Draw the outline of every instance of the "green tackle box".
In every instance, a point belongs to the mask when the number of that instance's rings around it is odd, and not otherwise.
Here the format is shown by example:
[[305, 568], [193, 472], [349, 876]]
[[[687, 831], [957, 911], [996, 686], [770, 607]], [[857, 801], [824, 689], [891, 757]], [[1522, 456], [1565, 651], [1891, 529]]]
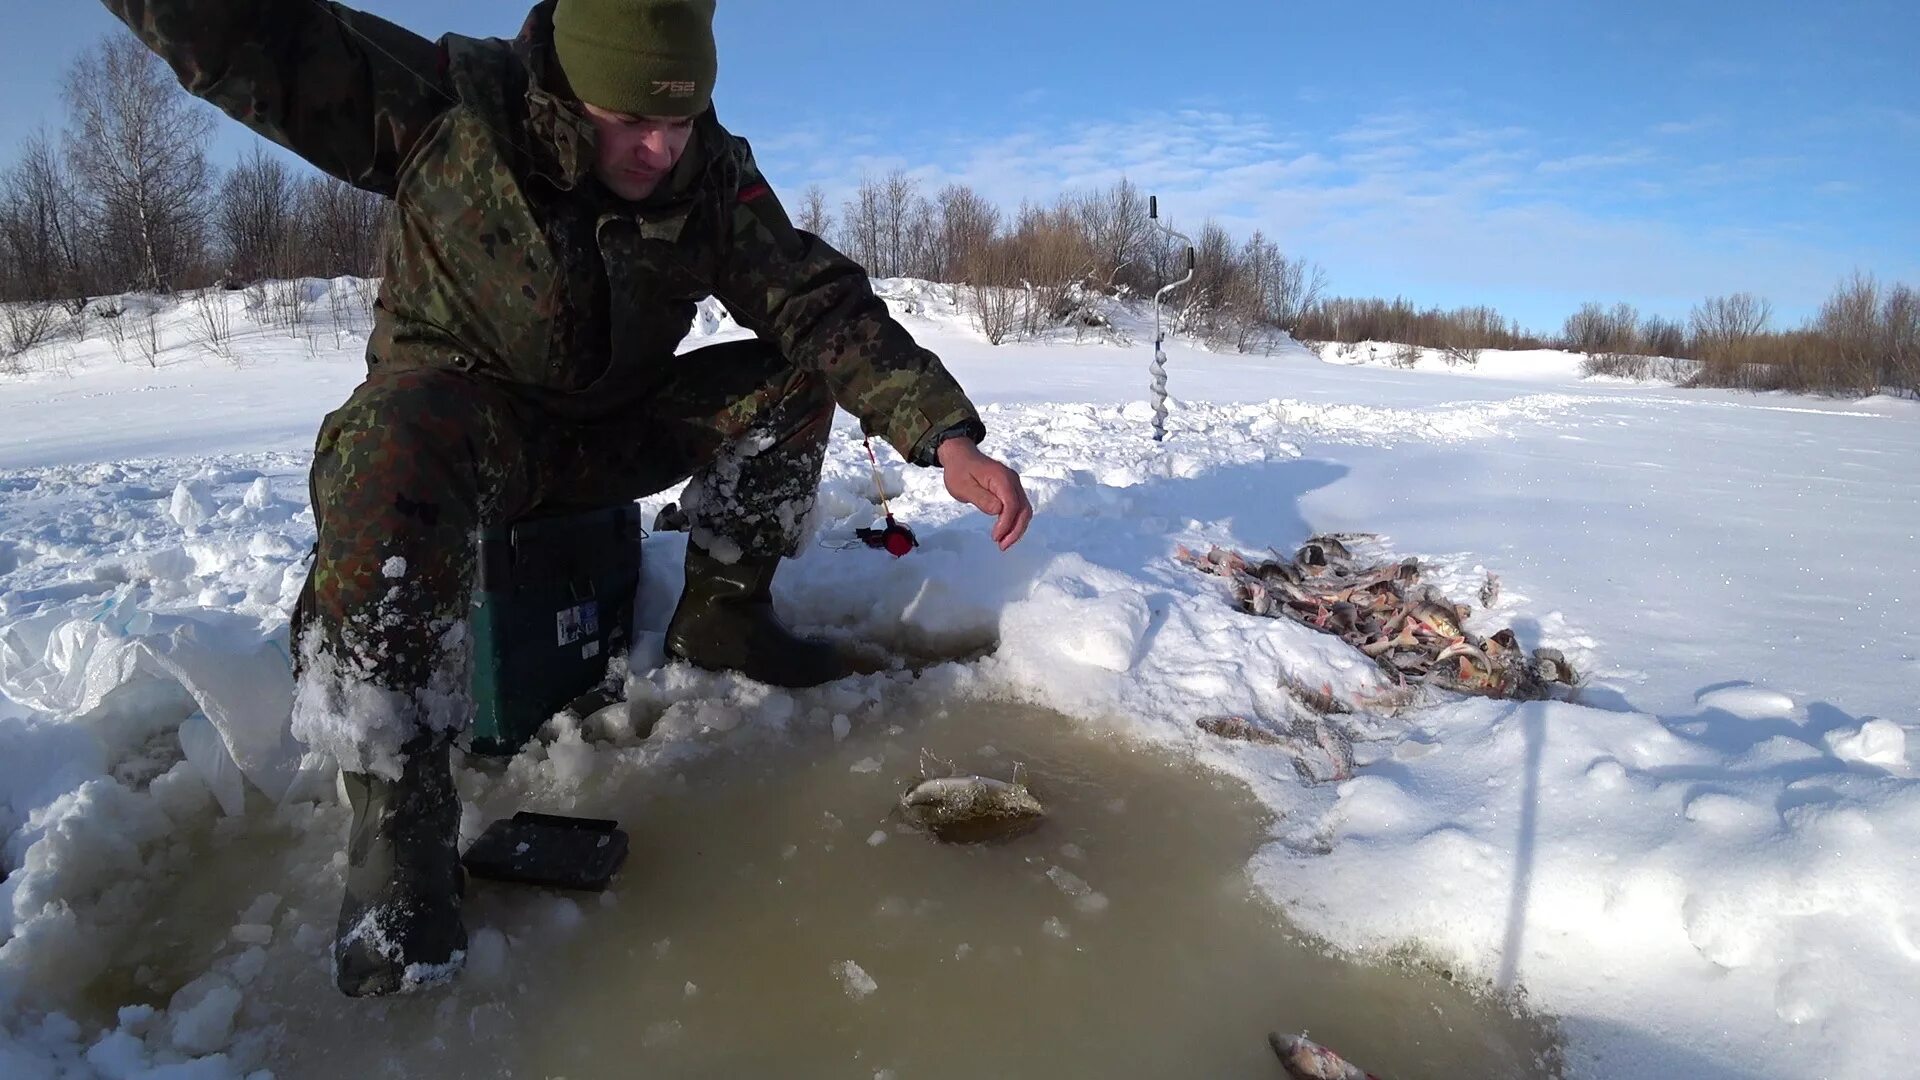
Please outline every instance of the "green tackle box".
[[472, 689], [475, 707], [470, 746], [475, 753], [514, 755], [554, 713], [601, 687], [608, 674], [608, 660], [628, 647], [633, 604], [641, 569], [641, 511], [637, 502], [578, 513], [531, 518], [485, 529], [479, 537], [472, 625], [474, 641]]

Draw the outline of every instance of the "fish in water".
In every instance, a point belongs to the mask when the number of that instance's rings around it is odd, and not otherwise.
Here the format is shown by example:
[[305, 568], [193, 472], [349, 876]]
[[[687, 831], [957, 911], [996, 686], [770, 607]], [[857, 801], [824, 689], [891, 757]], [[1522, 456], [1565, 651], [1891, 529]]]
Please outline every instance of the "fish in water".
[[1288, 1075], [1296, 1080], [1379, 1080], [1379, 1078], [1353, 1065], [1339, 1055], [1301, 1035], [1285, 1035], [1270, 1032], [1268, 1039]]
[[954, 775], [920, 779], [901, 796], [899, 807], [906, 820], [943, 842], [976, 843], [1010, 839], [1035, 829], [1045, 817], [1045, 808], [1021, 782], [1017, 769], [1012, 782], [974, 775]]

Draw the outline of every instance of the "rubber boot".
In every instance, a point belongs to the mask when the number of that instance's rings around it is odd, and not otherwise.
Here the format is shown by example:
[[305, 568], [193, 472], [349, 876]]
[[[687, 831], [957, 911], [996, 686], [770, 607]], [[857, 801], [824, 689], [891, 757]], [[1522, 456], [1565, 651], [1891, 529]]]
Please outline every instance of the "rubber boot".
[[418, 738], [402, 748], [406, 758], [398, 781], [359, 772], [342, 774], [353, 812], [345, 890], [333, 953], [336, 985], [351, 997], [378, 996], [414, 990], [450, 979], [464, 964], [467, 937], [460, 913], [464, 876], [457, 850], [461, 805], [451, 777], [450, 744], [444, 735]]
[[729, 565], [689, 542], [685, 564], [686, 586], [666, 632], [666, 653], [708, 670], [733, 670], [763, 683], [788, 688], [811, 687], [851, 675], [881, 670], [879, 660], [823, 642], [793, 635], [775, 616], [770, 587], [781, 557], [743, 557]]

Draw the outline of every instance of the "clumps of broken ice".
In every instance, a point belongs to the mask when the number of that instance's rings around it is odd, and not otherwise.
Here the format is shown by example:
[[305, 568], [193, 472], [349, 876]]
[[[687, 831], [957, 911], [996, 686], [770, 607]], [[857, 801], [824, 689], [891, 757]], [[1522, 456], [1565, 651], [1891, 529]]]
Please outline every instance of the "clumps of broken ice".
[[1109, 900], [1104, 894], [1094, 890], [1089, 883], [1077, 875], [1061, 866], [1055, 865], [1046, 870], [1046, 877], [1062, 892], [1072, 899], [1076, 908], [1083, 913], [1096, 914], [1105, 910], [1109, 905]]
[[878, 989], [878, 984], [856, 961], [846, 960], [832, 964], [831, 971], [838, 979], [848, 997], [856, 1001], [863, 1000]]

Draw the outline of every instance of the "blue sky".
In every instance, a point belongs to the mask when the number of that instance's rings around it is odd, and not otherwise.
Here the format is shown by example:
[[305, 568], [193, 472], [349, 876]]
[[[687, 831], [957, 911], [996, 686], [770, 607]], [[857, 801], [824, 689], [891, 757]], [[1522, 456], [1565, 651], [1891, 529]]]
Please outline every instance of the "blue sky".
[[[1790, 322], [1813, 310], [1839, 278], [1856, 270], [1920, 285], [1920, 5], [1909, 2], [1454, 2], [1141, 4], [984, 0], [956, 3], [720, 1], [718, 110], [728, 126], [752, 140], [764, 170], [790, 200], [809, 182], [840, 198], [865, 175], [903, 167], [928, 186], [964, 180], [1005, 206], [1131, 177], [1184, 226], [1211, 215], [1242, 238], [1256, 228], [1325, 269], [1335, 293], [1407, 296], [1423, 304], [1491, 303], [1533, 327], [1552, 330], [1582, 300], [1624, 301], [1677, 317], [1703, 296], [1748, 289], [1769, 297]], [[14, 4], [0, 49], [0, 160], [36, 125], [60, 125], [59, 75], [88, 44], [117, 25], [91, 0]], [[511, 35], [529, 4], [494, 0], [369, 0], [364, 6], [419, 31]], [[252, 138], [227, 123], [215, 151], [228, 159]]]

